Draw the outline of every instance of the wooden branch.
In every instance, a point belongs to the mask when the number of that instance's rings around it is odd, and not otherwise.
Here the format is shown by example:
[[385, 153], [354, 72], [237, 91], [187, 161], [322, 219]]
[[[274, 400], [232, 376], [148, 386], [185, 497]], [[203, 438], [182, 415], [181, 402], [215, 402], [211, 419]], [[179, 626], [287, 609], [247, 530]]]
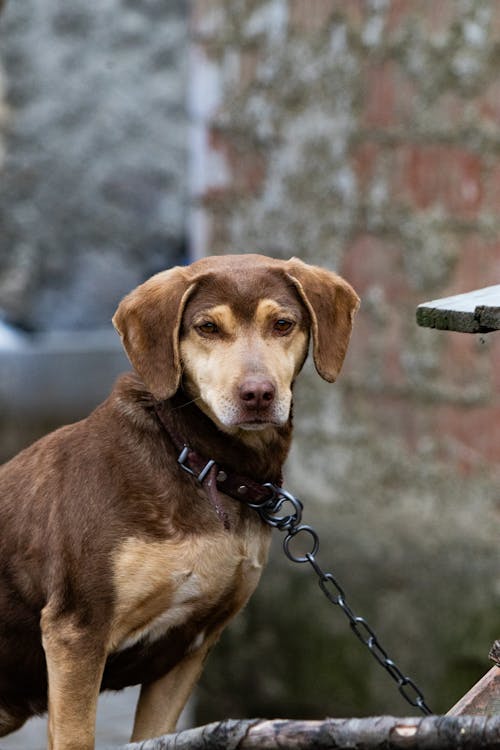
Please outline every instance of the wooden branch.
[[137, 743], [128, 744], [123, 750], [273, 750], [287, 748], [291, 750], [366, 750], [408, 748], [431, 750], [475, 750], [481, 748], [500, 749], [500, 716], [428, 716], [420, 718], [396, 718], [387, 716], [357, 719], [327, 719], [323, 721], [261, 720], [228, 720]]

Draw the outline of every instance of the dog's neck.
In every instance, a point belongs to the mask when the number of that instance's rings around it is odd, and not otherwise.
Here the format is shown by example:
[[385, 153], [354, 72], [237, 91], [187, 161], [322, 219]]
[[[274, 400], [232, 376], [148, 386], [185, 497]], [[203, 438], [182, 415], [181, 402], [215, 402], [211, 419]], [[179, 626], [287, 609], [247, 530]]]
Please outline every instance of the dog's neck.
[[188, 444], [191, 449], [231, 471], [241, 472], [243, 467], [246, 474], [260, 482], [280, 483], [282, 468], [290, 447], [292, 431], [292, 419], [291, 414], [286, 425], [278, 427], [270, 426], [261, 431], [245, 432], [241, 429], [235, 434], [228, 434], [221, 431], [181, 388], [173, 397], [156, 405], [156, 409], [164, 426], [175, 444]]
[[[286, 424], [279, 427], [269, 427], [264, 430], [245, 433], [242, 429], [234, 436], [221, 431], [181, 388], [173, 397], [161, 402], [157, 402], [135, 373], [127, 373], [119, 378], [110, 397], [114, 402], [121, 419], [125, 418], [133, 421], [140, 430], [162, 430], [167, 442], [172, 445], [174, 454], [181, 443], [187, 444], [202, 457], [213, 460], [220, 466], [232, 472], [245, 474], [257, 482], [279, 484], [283, 466], [290, 447], [292, 434], [292, 418], [291, 414]], [[161, 412], [161, 421], [158, 414], [158, 408]]]

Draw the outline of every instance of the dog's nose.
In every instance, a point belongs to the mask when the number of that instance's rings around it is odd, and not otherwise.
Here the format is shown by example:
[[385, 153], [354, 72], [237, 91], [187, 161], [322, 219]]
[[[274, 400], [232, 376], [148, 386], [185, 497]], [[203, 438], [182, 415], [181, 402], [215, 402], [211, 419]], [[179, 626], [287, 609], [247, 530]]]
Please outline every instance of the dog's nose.
[[240, 385], [239, 392], [240, 399], [244, 404], [245, 408], [254, 411], [265, 409], [269, 407], [273, 401], [275, 396], [275, 388], [272, 383], [267, 380], [262, 380], [254, 378], [249, 378]]

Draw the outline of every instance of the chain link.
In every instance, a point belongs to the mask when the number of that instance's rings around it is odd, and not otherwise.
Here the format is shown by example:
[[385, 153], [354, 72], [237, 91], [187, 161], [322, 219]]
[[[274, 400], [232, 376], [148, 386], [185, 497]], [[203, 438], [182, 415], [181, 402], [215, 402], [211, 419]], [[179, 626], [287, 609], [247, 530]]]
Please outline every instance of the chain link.
[[[317, 575], [320, 589], [331, 604], [339, 607], [349, 622], [351, 630], [366, 647], [375, 659], [387, 672], [395, 682], [401, 695], [410, 705], [419, 709], [424, 714], [428, 715], [432, 713], [427, 704], [422, 692], [413, 680], [404, 674], [382, 646], [375, 632], [364, 618], [356, 615], [346, 602], [346, 596], [343, 589], [332, 573], [323, 571], [316, 558], [319, 548], [319, 536], [312, 527], [301, 523], [303, 507], [302, 502], [286, 490], [271, 484], [266, 484], [272, 494], [269, 498], [259, 503], [248, 503], [249, 506], [255, 509], [266, 524], [287, 533], [283, 541], [283, 550], [289, 560], [299, 564], [308, 563]], [[300, 535], [303, 541], [309, 537], [311, 551], [304, 554], [293, 553], [292, 545]], [[291, 512], [287, 515], [282, 515], [287, 506]]]

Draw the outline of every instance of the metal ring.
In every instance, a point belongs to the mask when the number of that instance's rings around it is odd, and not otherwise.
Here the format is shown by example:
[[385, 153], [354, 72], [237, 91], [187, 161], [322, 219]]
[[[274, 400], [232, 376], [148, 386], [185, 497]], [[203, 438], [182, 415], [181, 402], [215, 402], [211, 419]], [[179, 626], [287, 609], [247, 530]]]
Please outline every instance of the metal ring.
[[[292, 499], [281, 496], [272, 511], [267, 514], [269, 523], [271, 523], [281, 530], [286, 530], [296, 527], [300, 524], [302, 513], [302, 506], [299, 500], [295, 498]], [[293, 507], [295, 512], [284, 516], [277, 515], [286, 503], [290, 503]]]
[[262, 486], [270, 490], [270, 496], [258, 502], [246, 502], [246, 505], [251, 508], [260, 512], [263, 509], [268, 505], [273, 505], [278, 495], [277, 494], [280, 489], [271, 483], [266, 483], [262, 485]]
[[[301, 501], [285, 490], [269, 483], [262, 486], [269, 487], [274, 494], [270, 497], [269, 501], [257, 508], [264, 522], [283, 531], [299, 525], [302, 515], [303, 505]], [[291, 503], [295, 512], [289, 515], [279, 516], [280, 509], [287, 503]]]
[[[314, 557], [317, 553], [319, 549], [319, 539], [315, 530], [311, 527], [307, 525], [302, 525], [290, 531], [283, 542], [283, 546], [285, 554], [292, 562], [301, 563], [309, 562], [309, 558], [310, 556]], [[313, 547], [312, 551], [302, 556], [296, 556], [290, 551], [289, 546], [292, 539], [297, 536], [301, 532], [306, 532], [310, 534], [313, 540]]]

